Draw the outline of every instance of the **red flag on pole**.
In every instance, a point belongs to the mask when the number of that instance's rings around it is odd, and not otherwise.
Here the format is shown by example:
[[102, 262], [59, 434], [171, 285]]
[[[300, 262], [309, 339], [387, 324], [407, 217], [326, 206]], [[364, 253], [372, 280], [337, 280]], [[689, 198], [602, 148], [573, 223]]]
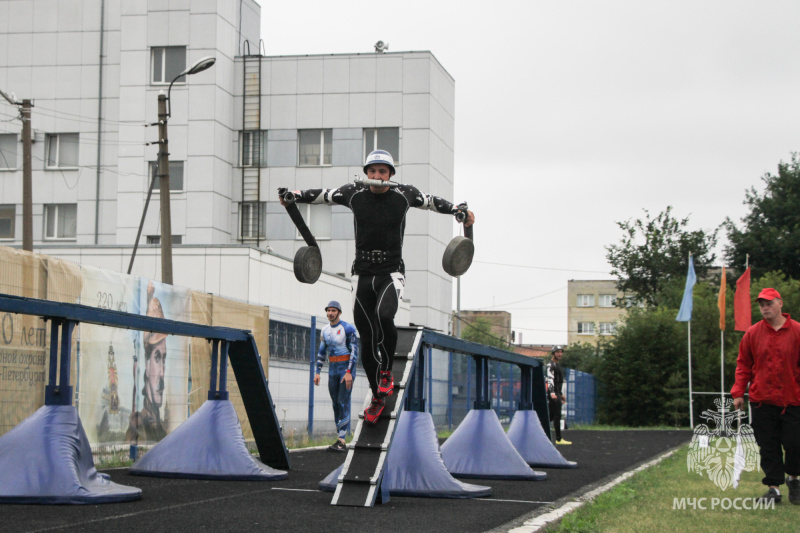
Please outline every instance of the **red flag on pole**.
[[720, 318], [719, 323], [720, 329], [724, 331], [725, 327], [725, 314], [726, 292], [726, 270], [724, 266], [722, 267], [721, 284], [719, 293], [718, 304], [720, 314]]
[[734, 298], [734, 305], [735, 331], [746, 331], [752, 324], [752, 309], [750, 297], [751, 273], [749, 266], [736, 283], [736, 288]]

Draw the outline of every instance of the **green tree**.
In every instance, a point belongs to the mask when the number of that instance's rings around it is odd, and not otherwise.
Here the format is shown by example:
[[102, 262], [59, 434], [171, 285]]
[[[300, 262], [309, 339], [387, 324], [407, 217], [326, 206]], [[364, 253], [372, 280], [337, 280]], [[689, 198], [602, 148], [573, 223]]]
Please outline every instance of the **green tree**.
[[[688, 423], [688, 323], [675, 321], [683, 288], [672, 282], [661, 296], [661, 300], [678, 303], [671, 305], [632, 309], [617, 330], [617, 334], [608, 341], [593, 373], [599, 382], [601, 397], [598, 407], [598, 421], [602, 423], [645, 426], [658, 424], [683, 425]], [[717, 302], [720, 284], [713, 282], [699, 282], [694, 289], [691, 329], [692, 355], [692, 387], [694, 392], [718, 392], [721, 388], [721, 337], [719, 327], [719, 313]], [[732, 297], [729, 293], [726, 309], [726, 325], [724, 351], [724, 387], [727, 392], [732, 387], [739, 341], [743, 333], [734, 332]], [[713, 395], [695, 395], [693, 402], [696, 424], [703, 409], [713, 409]]]
[[680, 364], [686, 360], [685, 347], [675, 341], [682, 337], [681, 324], [675, 321], [675, 316], [671, 309], [658, 308], [654, 309], [631, 309], [622, 326], [618, 327], [616, 336], [606, 347], [602, 360], [595, 373], [596, 378], [600, 381], [602, 393], [598, 411], [598, 422], [616, 425], [645, 426], [657, 425], [670, 415], [663, 409], [665, 383], [670, 375], [680, 371]]
[[796, 320], [800, 319], [800, 281], [789, 278], [782, 272], [769, 272], [759, 278], [751, 281], [750, 299], [752, 308], [752, 322], [755, 323], [762, 319], [756, 299], [759, 292], [764, 288], [770, 287], [775, 289], [781, 294], [781, 298], [783, 302], [783, 312], [788, 313]]
[[765, 174], [762, 179], [766, 186], [762, 194], [753, 187], [746, 191], [744, 203], [751, 210], [742, 220], [741, 230], [729, 217], [724, 223], [729, 243], [725, 248], [725, 256], [729, 264], [743, 266], [749, 253], [753, 276], [760, 276], [770, 271], [780, 270], [793, 278], [800, 279], [800, 160], [797, 153], [793, 153], [790, 163], [779, 162], [777, 175]]
[[490, 321], [484, 318], [476, 318], [465, 326], [462, 331], [461, 338], [470, 341], [507, 350], [509, 346], [504, 340], [494, 335], [491, 330], [492, 325]]
[[593, 374], [596, 367], [601, 356], [601, 345], [596, 346], [589, 343], [575, 343], [565, 348], [563, 357], [560, 362], [562, 367]]
[[645, 218], [632, 221], [616, 222], [624, 234], [620, 243], [607, 246], [607, 259], [612, 267], [611, 273], [617, 277], [619, 290], [637, 298], [649, 305], [654, 306], [660, 303], [659, 296], [666, 283], [673, 278], [685, 278], [689, 253], [693, 253], [696, 275], [701, 279], [705, 276], [716, 256], [711, 252], [717, 241], [717, 229], [707, 232], [702, 230], [688, 231], [689, 217], [678, 220], [672, 216], [672, 207], [668, 206], [665, 210], [652, 219], [649, 211], [645, 210]]
[[676, 427], [680, 427], [688, 425], [689, 418], [688, 407], [689, 403], [688, 394], [688, 380], [685, 371], [675, 371], [670, 375], [665, 384], [664, 389], [664, 406], [671, 420], [671, 424]]

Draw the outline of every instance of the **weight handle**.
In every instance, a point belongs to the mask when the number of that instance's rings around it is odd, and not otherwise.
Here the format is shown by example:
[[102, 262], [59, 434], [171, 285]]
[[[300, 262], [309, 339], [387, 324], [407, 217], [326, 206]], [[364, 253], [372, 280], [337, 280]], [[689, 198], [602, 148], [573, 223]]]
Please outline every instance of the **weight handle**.
[[[466, 202], [458, 205], [459, 211], [455, 215], [456, 220], [462, 224], [466, 221], [468, 214], [468, 206]], [[473, 226], [464, 226], [464, 233], [465, 237], [471, 240], [474, 240], [473, 235]]]
[[296, 203], [290, 203], [285, 206], [286, 210], [308, 246], [319, 248], [319, 247], [314, 237], [310, 231], [297, 207]]

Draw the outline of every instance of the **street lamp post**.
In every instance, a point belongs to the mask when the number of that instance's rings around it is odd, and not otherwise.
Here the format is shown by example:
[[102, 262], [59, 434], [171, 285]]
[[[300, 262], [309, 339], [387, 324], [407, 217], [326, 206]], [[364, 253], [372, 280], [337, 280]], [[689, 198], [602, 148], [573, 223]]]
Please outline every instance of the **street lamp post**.
[[20, 114], [19, 118], [22, 122], [23, 160], [23, 184], [22, 188], [23, 202], [23, 216], [22, 249], [28, 251], [33, 251], [32, 194], [31, 146], [32, 142], [31, 113], [31, 109], [33, 106], [31, 99], [25, 99], [18, 102], [13, 94], [10, 96], [0, 90], [0, 94], [8, 103], [19, 107]]
[[171, 214], [170, 203], [170, 188], [169, 183], [170, 179], [167, 122], [171, 115], [170, 97], [172, 85], [180, 78], [185, 75], [192, 75], [203, 71], [211, 67], [215, 62], [215, 57], [204, 57], [196, 62], [190, 67], [179, 74], [171, 81], [166, 96], [162, 90], [158, 96], [159, 133], [158, 174], [160, 189], [161, 229], [161, 249], [162, 283], [173, 284], [172, 253]]

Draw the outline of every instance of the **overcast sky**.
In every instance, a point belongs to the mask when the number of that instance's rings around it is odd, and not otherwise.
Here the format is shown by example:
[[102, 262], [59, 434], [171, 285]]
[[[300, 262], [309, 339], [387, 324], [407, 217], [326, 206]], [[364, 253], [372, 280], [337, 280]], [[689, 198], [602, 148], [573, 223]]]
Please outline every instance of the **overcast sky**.
[[714, 229], [728, 216], [738, 221], [745, 213], [744, 192], [752, 185], [763, 191], [761, 177], [800, 149], [800, 2], [722, 0], [530, 1], [318, 1], [262, 2], [262, 35], [268, 55], [370, 52], [378, 39], [389, 43], [389, 51], [430, 50], [455, 80], [455, 201], [467, 200], [476, 214], [476, 255], [470, 271], [462, 278], [461, 309], [497, 309], [512, 312], [512, 328], [522, 333], [524, 343], [564, 343], [567, 339], [567, 281], [571, 279], [611, 279], [605, 248], [622, 237], [616, 221], [640, 218], [645, 208], [655, 215], [671, 204], [677, 217], [690, 216], [691, 229]]

